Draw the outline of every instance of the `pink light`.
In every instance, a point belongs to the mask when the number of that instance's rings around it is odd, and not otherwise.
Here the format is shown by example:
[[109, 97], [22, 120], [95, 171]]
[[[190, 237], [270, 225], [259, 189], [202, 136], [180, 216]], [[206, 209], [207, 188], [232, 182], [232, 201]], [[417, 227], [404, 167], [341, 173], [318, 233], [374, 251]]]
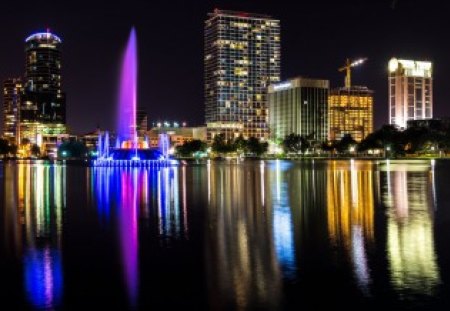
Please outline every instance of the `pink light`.
[[137, 141], [136, 130], [136, 117], [137, 95], [138, 62], [136, 32], [134, 28], [132, 28], [123, 58], [121, 71], [118, 110], [118, 135], [121, 141], [131, 141], [135, 146]]
[[138, 190], [139, 186], [137, 178], [137, 171], [131, 172], [123, 172], [121, 178], [121, 192], [120, 227], [120, 236], [124, 276], [130, 301], [133, 305], [136, 303], [138, 290], [138, 239], [137, 206]]

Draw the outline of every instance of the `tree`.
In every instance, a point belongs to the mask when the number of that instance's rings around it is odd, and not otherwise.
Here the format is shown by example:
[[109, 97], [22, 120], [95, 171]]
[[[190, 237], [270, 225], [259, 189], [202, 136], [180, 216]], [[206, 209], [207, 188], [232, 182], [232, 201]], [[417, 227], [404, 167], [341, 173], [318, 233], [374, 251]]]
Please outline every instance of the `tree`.
[[37, 144], [33, 144], [30, 149], [30, 152], [32, 156], [39, 157], [41, 152], [40, 148]]
[[300, 152], [304, 153], [309, 147], [309, 143], [307, 141], [305, 137], [293, 133], [286, 136], [282, 143], [284, 151], [287, 153], [291, 152], [292, 153], [296, 153]]
[[10, 147], [8, 141], [4, 139], [0, 139], [0, 154], [4, 156], [6, 156], [10, 151]]
[[68, 140], [70, 141], [66, 141], [61, 144], [58, 149], [58, 157], [67, 158], [84, 158], [87, 154], [88, 150], [86, 146], [83, 142], [77, 141], [73, 139]]
[[215, 136], [214, 137], [212, 146], [212, 150], [217, 153], [226, 153], [235, 152], [236, 148], [235, 144], [233, 140], [226, 141], [225, 139], [225, 135], [223, 134], [219, 134]]
[[247, 146], [247, 142], [243, 137], [241, 134], [234, 142], [234, 148], [238, 153], [242, 153], [246, 151]]
[[191, 140], [193, 141], [188, 141], [183, 144], [184, 145], [178, 146], [176, 148], [176, 153], [181, 156], [191, 156], [195, 153], [200, 152], [206, 152], [206, 147], [207, 147], [206, 143], [200, 140]]
[[336, 143], [336, 148], [339, 153], [344, 153], [349, 152], [351, 147], [356, 145], [357, 144], [350, 134], [345, 134], [341, 139], [340, 141]]
[[383, 127], [376, 131], [370, 134], [359, 144], [358, 149], [360, 151], [365, 151], [371, 149], [386, 149], [388, 146], [393, 154], [403, 154], [405, 151], [405, 135], [396, 127], [392, 125], [384, 125]]
[[246, 149], [245, 147], [246, 152], [254, 154], [258, 156], [259, 156], [267, 152], [268, 148], [268, 143], [266, 142], [262, 142], [258, 139], [254, 137], [250, 137], [246, 142]]

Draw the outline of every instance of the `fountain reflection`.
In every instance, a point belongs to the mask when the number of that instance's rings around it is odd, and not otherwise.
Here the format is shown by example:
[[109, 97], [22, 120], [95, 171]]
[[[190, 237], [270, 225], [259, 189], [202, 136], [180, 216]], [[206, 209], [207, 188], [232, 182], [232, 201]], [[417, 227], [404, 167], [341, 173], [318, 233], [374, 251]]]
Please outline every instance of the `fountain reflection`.
[[353, 161], [331, 161], [328, 166], [327, 173], [327, 207], [328, 229], [329, 235], [331, 242], [334, 247], [344, 247], [351, 259], [354, 274], [360, 289], [366, 295], [370, 295], [369, 286], [371, 282], [370, 270], [368, 264], [368, 257], [366, 248], [373, 246], [374, 234], [374, 218], [373, 169], [371, 164], [366, 162]]
[[24, 282], [26, 294], [29, 301], [34, 307], [49, 309], [53, 309], [61, 304], [63, 282], [61, 241], [62, 237], [63, 212], [65, 205], [65, 176], [66, 172], [64, 166], [26, 165], [17, 165], [18, 179], [17, 195], [18, 199], [18, 209], [22, 215], [21, 219], [23, 223], [25, 235], [23, 260], [24, 264]]
[[385, 168], [385, 185], [382, 189], [382, 201], [388, 208], [387, 232], [388, 236], [387, 245], [391, 282], [394, 287], [399, 293], [408, 292], [415, 294], [433, 295], [440, 281], [439, 271], [436, 256], [433, 229], [435, 201], [434, 194], [434, 176], [433, 167], [429, 163], [405, 164], [388, 163]]
[[186, 176], [183, 172], [179, 181], [179, 167], [149, 168], [143, 168], [131, 167], [127, 168], [113, 167], [97, 167], [91, 170], [91, 193], [97, 204], [99, 218], [109, 220], [113, 210], [116, 210], [118, 229], [118, 237], [122, 261], [124, 280], [128, 293], [129, 300], [131, 305], [136, 305], [138, 296], [139, 284], [139, 264], [138, 260], [139, 238], [139, 220], [156, 223], [158, 229], [157, 234], [163, 246], [169, 246], [172, 241], [179, 239], [188, 239], [188, 220], [186, 199], [180, 205], [180, 191], [183, 191], [183, 197], [186, 197]]

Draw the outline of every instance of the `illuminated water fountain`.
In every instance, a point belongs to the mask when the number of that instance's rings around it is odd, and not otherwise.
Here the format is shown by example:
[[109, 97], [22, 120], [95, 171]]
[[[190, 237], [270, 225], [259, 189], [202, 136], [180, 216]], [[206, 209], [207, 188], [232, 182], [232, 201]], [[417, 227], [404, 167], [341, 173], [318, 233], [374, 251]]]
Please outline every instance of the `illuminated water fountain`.
[[134, 28], [131, 31], [125, 52], [123, 58], [121, 70], [118, 106], [117, 132], [114, 147], [111, 147], [109, 132], [99, 136], [97, 147], [97, 159], [93, 162], [95, 166], [165, 166], [174, 164], [177, 162], [170, 159], [168, 151], [170, 146], [168, 134], [159, 134], [159, 148], [150, 148], [147, 139], [139, 138], [137, 134], [136, 120], [138, 63], [136, 34]]

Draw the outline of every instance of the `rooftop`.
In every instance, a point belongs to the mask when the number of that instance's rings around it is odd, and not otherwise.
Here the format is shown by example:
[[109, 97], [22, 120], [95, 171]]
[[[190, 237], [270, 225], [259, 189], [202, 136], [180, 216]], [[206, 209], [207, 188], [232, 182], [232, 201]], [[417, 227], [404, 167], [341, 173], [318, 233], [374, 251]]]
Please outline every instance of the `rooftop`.
[[212, 12], [214, 13], [209, 13], [208, 16], [213, 17], [213, 16], [222, 15], [238, 17], [242, 18], [246, 18], [265, 19], [273, 19], [273, 17], [269, 15], [263, 14], [250, 13], [246, 12], [239, 11], [225, 10], [216, 9]]
[[31, 35], [25, 39], [25, 42], [28, 42], [32, 40], [54, 40], [60, 43], [63, 41], [56, 35], [48, 31], [46, 32], [41, 32], [35, 33]]

